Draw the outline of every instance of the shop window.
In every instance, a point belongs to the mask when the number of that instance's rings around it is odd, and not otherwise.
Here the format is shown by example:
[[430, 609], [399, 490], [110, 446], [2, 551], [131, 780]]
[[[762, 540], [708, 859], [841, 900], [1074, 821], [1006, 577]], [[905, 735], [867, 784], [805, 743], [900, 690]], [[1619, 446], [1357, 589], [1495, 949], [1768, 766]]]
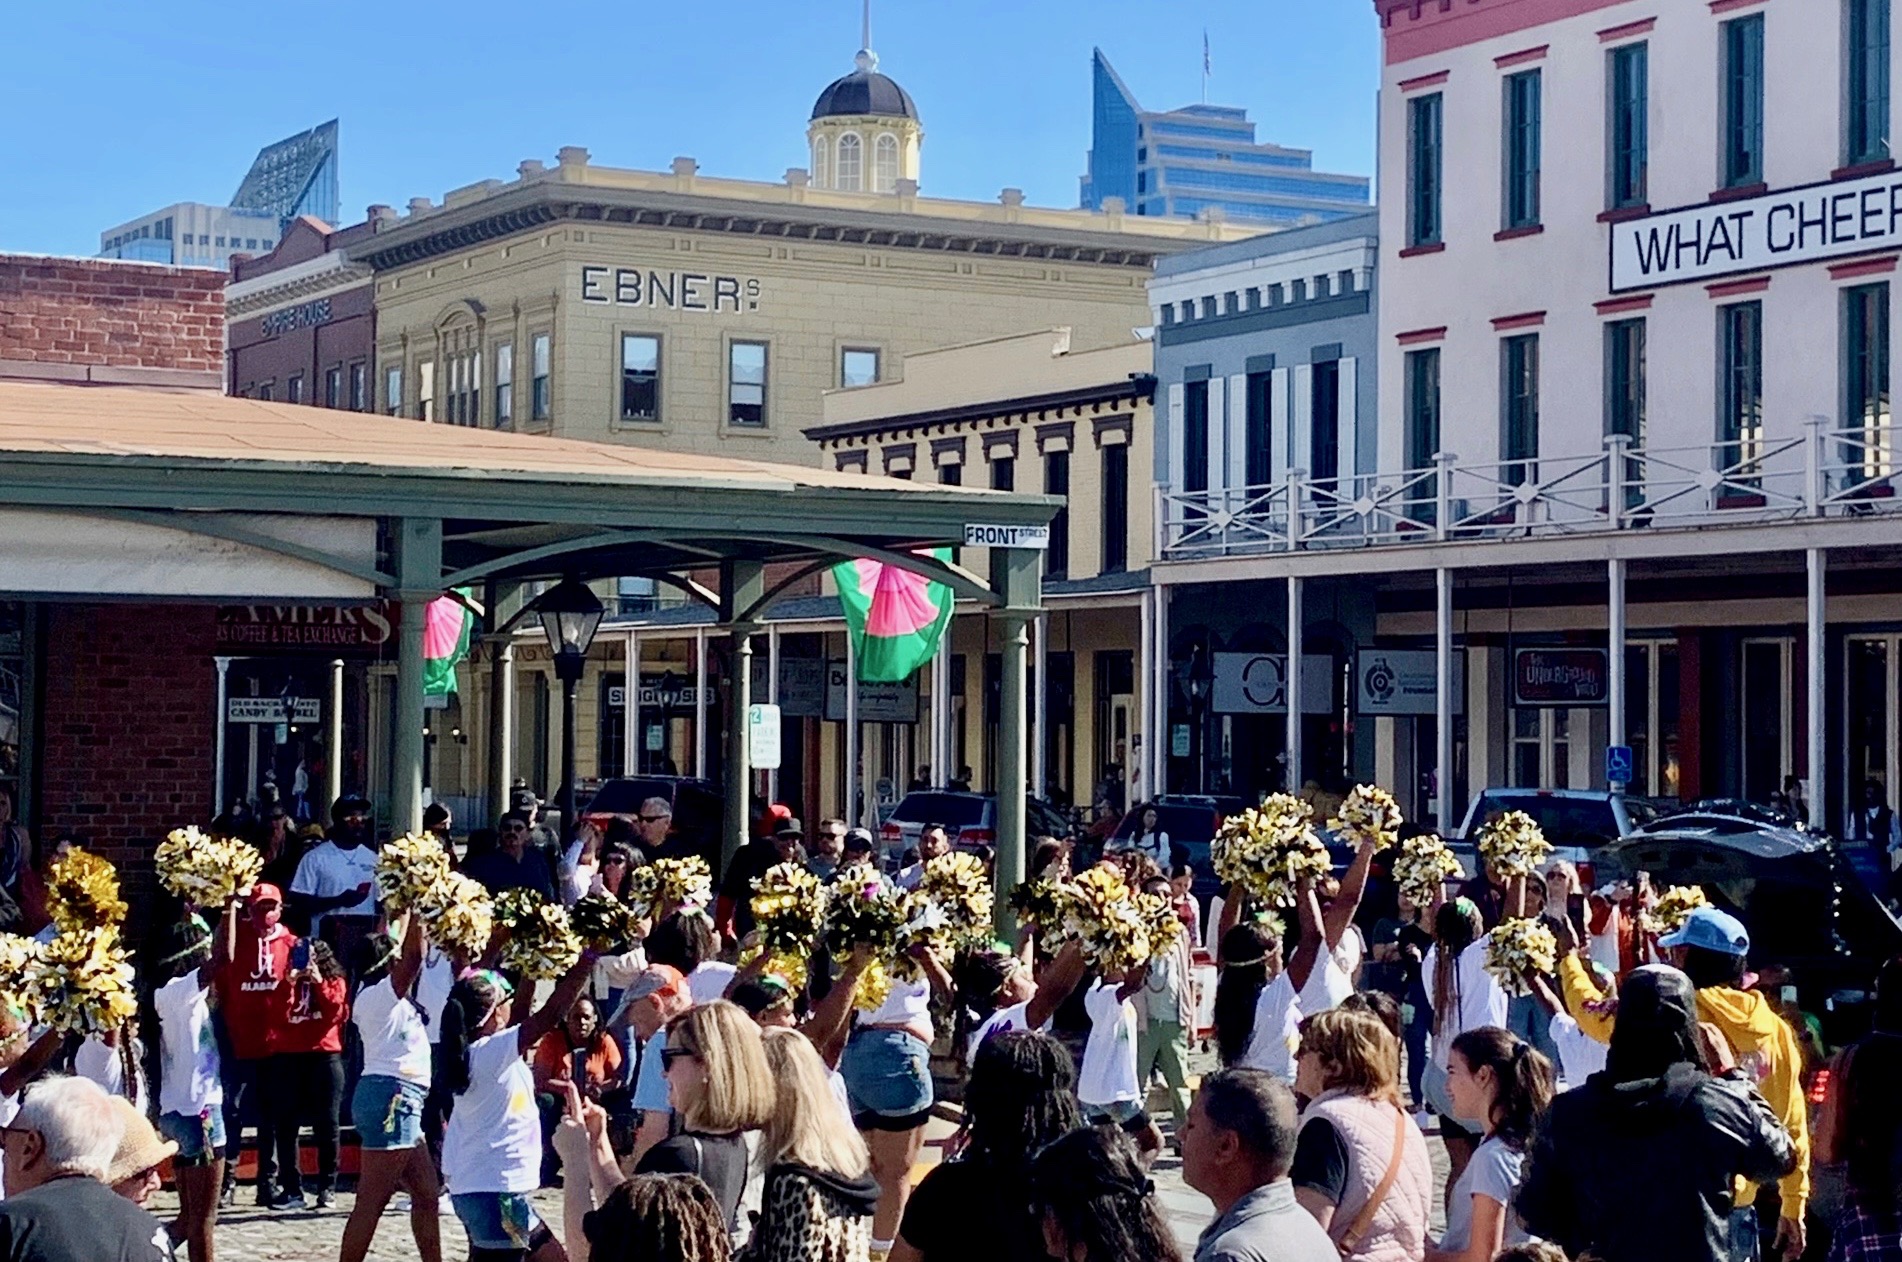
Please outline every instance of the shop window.
[[1723, 186], [1727, 188], [1756, 185], [1764, 181], [1765, 68], [1764, 16], [1760, 13], [1723, 23], [1720, 29], [1723, 56], [1722, 155]]
[[767, 424], [768, 347], [764, 342], [734, 341], [729, 344], [729, 425], [760, 429]]
[[1537, 226], [1540, 221], [1542, 72], [1536, 69], [1506, 77], [1504, 81], [1503, 115], [1504, 119], [1503, 154], [1504, 161], [1503, 226], [1509, 230]]
[[659, 420], [660, 378], [660, 339], [656, 336], [640, 334], [623, 334], [621, 341], [621, 420], [633, 422], [655, 422]]
[[1610, 50], [1607, 62], [1608, 138], [1608, 203], [1611, 208], [1623, 208], [1645, 204], [1648, 197], [1648, 44], [1637, 43]]
[[1443, 97], [1437, 93], [1408, 101], [1408, 133], [1407, 244], [1411, 247], [1439, 244], [1442, 239], [1442, 125]]
[[1843, 155], [1845, 166], [1887, 160], [1892, 153], [1888, 135], [1890, 108], [1890, 0], [1845, 0]]

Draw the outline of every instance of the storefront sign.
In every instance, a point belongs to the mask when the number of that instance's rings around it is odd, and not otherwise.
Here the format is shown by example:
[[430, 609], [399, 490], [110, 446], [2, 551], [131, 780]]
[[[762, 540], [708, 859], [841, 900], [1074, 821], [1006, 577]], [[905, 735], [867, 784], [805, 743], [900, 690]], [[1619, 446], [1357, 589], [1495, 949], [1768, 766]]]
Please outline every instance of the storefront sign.
[[1650, 215], [1611, 225], [1610, 289], [1614, 294], [1902, 247], [1902, 172], [1888, 172], [1866, 177], [1801, 187], [1771, 194]]
[[1522, 706], [1577, 707], [1602, 705], [1606, 702], [1608, 689], [1608, 656], [1606, 650], [1591, 648], [1565, 649], [1520, 649], [1514, 655], [1514, 704]]
[[1049, 550], [1050, 530], [1048, 526], [1013, 526], [966, 524], [964, 535], [964, 545], [974, 547], [997, 547], [1036, 550]]
[[[1214, 671], [1212, 701], [1213, 712], [1228, 714], [1285, 714], [1288, 709], [1286, 691], [1286, 654], [1216, 653], [1212, 655]], [[1308, 714], [1327, 714], [1332, 708], [1334, 662], [1328, 655], [1304, 655], [1302, 675], [1302, 712]]]
[[580, 268], [580, 297], [583, 302], [685, 312], [756, 311], [761, 297], [761, 282], [753, 278], [590, 265]]
[[260, 332], [263, 337], [269, 338], [298, 329], [328, 324], [332, 318], [330, 299], [325, 298], [269, 313], [260, 319]]
[[[286, 697], [242, 697], [234, 696], [227, 698], [227, 721], [233, 723], [256, 724], [283, 724], [286, 720]], [[294, 708], [291, 720], [298, 723], [317, 723], [321, 715], [319, 699], [312, 697], [289, 698]]]
[[[862, 722], [916, 723], [919, 715], [918, 676], [916, 672], [909, 679], [896, 683], [858, 682], [857, 719]], [[827, 669], [826, 720], [843, 721], [846, 716], [846, 667], [843, 661], [833, 661]]]
[[[643, 684], [639, 696], [639, 705], [644, 710], [659, 708], [694, 708], [697, 703], [698, 691], [694, 685], [671, 687]], [[609, 685], [606, 704], [609, 709], [620, 709], [625, 707], [626, 688], [622, 685]]]
[[376, 652], [392, 641], [396, 606], [377, 604], [364, 606], [294, 606], [244, 605], [219, 607], [215, 642], [222, 649], [282, 649], [338, 652]]
[[[1356, 713], [1365, 716], [1437, 715], [1437, 654], [1432, 651], [1398, 650], [1361, 650], [1356, 663]], [[1463, 653], [1452, 654], [1451, 689], [1452, 712], [1457, 715], [1464, 712], [1465, 674]]]
[[747, 707], [749, 762], [752, 768], [759, 770], [772, 770], [781, 766], [781, 718], [778, 705], [756, 704]]

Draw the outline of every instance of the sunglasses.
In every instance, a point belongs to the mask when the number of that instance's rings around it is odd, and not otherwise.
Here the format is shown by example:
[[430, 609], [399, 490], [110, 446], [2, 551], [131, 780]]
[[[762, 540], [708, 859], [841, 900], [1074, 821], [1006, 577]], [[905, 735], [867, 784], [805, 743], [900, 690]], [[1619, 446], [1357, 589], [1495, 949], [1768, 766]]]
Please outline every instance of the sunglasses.
[[669, 1071], [679, 1060], [691, 1058], [698, 1059], [698, 1053], [692, 1049], [670, 1047], [661, 1050], [661, 1056], [663, 1072]]
[[672, 815], [638, 815], [639, 822], [646, 824], [651, 824], [670, 821]]

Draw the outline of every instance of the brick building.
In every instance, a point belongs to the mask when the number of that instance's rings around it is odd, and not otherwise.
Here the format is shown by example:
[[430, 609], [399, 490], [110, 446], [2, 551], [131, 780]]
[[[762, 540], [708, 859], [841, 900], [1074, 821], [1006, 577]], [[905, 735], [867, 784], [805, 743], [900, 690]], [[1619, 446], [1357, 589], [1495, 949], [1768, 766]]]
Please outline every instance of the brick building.
[[396, 218], [387, 207], [373, 207], [365, 222], [336, 230], [309, 215], [293, 220], [274, 249], [263, 256], [233, 259], [227, 289], [229, 393], [240, 396], [358, 411], [372, 411], [372, 362], [375, 346], [374, 290], [369, 267], [349, 261], [345, 251]]
[[101, 384], [137, 384], [218, 390], [223, 380], [224, 276], [219, 271], [114, 261], [0, 254], [0, 377]]

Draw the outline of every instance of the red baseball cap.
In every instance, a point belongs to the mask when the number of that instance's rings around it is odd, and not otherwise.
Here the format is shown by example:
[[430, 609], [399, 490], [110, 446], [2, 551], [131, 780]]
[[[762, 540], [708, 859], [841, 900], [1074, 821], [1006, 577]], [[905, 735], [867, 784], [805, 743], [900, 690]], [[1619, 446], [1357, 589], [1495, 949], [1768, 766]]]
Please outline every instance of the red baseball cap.
[[260, 883], [255, 885], [249, 896], [249, 903], [254, 904], [266, 901], [275, 902], [282, 907], [284, 900], [282, 892], [278, 886], [268, 883]]

